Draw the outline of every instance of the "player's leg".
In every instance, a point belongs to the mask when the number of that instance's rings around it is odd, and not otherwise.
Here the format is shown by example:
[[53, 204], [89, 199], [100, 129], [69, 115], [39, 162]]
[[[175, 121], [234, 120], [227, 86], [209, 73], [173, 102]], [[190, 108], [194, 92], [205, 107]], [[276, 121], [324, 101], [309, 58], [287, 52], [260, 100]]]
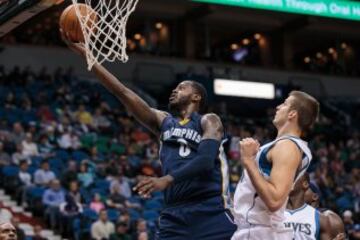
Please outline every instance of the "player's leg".
[[194, 236], [194, 239], [215, 240], [230, 240], [236, 230], [236, 225], [234, 224], [232, 215], [230, 211], [222, 209], [217, 210], [199, 212], [198, 214], [193, 214], [195, 215], [193, 221], [198, 223], [192, 227], [192, 236]]
[[163, 210], [160, 216], [158, 230], [157, 228], [155, 239], [158, 240], [176, 240], [189, 239], [189, 230], [188, 232], [189, 227], [184, 218], [184, 209], [180, 208], [170, 208], [172, 209], [167, 209]]
[[293, 233], [291, 230], [283, 231], [278, 231], [278, 232], [273, 229], [269, 227], [255, 226], [245, 228], [241, 229], [241, 227], [238, 229], [231, 239], [232, 240], [262, 240], [267, 239], [286, 240], [290, 240], [294, 239]]

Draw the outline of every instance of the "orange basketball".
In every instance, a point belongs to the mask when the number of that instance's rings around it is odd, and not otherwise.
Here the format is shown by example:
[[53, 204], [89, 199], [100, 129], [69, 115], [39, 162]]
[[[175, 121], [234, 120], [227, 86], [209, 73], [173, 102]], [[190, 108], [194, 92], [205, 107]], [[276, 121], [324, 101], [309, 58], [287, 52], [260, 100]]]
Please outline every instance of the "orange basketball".
[[[59, 23], [60, 27], [64, 32], [68, 34], [69, 40], [75, 42], [84, 42], [84, 36], [82, 31], [80, 22], [76, 14], [75, 4], [72, 4], [63, 11], [61, 15]], [[87, 27], [90, 27], [97, 22], [97, 15], [95, 11], [89, 6], [85, 4], [77, 4], [81, 16], [90, 16], [86, 19], [88, 19], [86, 23]]]

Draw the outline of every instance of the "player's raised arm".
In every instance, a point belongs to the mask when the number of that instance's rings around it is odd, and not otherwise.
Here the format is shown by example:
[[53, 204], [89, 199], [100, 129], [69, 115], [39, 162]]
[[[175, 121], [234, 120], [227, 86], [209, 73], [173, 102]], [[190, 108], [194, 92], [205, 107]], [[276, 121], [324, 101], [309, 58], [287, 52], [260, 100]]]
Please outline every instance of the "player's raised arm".
[[268, 156], [272, 163], [272, 167], [269, 180], [268, 180], [263, 177], [259, 171], [255, 161], [256, 154], [259, 148], [259, 144], [256, 140], [247, 138], [240, 142], [241, 159], [244, 167], [247, 171], [259, 197], [262, 199], [270, 211], [276, 211], [282, 207], [288, 196], [295, 178], [296, 172], [301, 160], [301, 152], [294, 142], [290, 140], [282, 140], [275, 144], [275, 145], [270, 151]]
[[[166, 113], [152, 108], [142, 99], [138, 95], [128, 88], [123, 84], [112, 74], [104, 67], [98, 64], [95, 64], [92, 69], [92, 70], [97, 76], [102, 84], [113, 94], [117, 97], [126, 108], [128, 112], [134, 116], [138, 121], [154, 133], [158, 135], [161, 123], [166, 116]], [[69, 42], [66, 37], [64, 33], [62, 33], [64, 40], [69, 46], [73, 51], [77, 52], [85, 58], [85, 50], [82, 44]]]

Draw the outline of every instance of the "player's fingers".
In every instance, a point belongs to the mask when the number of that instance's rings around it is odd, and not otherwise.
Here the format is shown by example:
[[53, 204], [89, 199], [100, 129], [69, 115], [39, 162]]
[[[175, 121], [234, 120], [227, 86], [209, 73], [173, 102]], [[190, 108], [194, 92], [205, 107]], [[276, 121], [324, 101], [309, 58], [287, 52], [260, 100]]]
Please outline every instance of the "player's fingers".
[[138, 191], [138, 189], [139, 189], [145, 185], [150, 183], [151, 181], [151, 179], [149, 178], [148, 178], [141, 180], [133, 189], [134, 191]]
[[154, 185], [151, 181], [151, 183], [149, 183], [140, 187], [137, 191], [140, 193], [138, 194], [145, 194], [149, 191], [148, 190], [154, 187]]
[[144, 192], [143, 192], [141, 196], [143, 196], [145, 198], [150, 198], [151, 197], [151, 193], [156, 189], [153, 187], [151, 187], [148, 189]]

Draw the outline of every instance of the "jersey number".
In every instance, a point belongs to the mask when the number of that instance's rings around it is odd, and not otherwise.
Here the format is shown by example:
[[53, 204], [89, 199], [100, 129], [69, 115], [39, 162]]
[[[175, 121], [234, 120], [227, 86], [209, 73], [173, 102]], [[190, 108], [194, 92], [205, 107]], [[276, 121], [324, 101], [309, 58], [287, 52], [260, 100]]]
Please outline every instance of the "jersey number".
[[179, 155], [184, 158], [184, 157], [188, 157], [186, 156], [190, 155], [191, 151], [190, 146], [189, 148], [186, 144], [182, 143], [180, 145], [179, 151]]

